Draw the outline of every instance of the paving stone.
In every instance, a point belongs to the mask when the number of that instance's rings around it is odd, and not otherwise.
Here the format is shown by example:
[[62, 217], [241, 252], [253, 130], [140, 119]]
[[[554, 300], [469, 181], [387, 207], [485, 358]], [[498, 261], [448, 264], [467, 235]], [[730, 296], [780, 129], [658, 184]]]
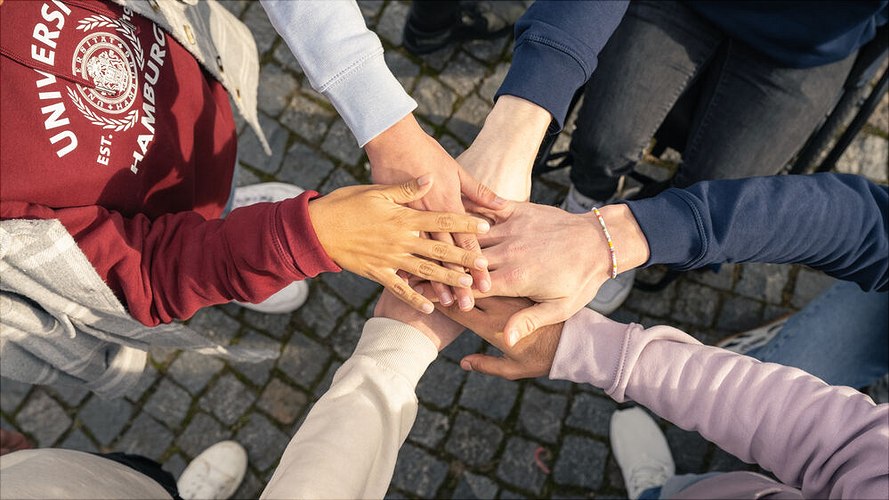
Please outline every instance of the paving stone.
[[362, 156], [364, 152], [359, 147], [355, 137], [344, 122], [338, 118], [329, 129], [327, 134], [321, 146], [323, 151], [329, 154], [335, 158], [348, 165], [355, 165]]
[[377, 34], [383, 39], [396, 46], [400, 46], [402, 42], [402, 38], [403, 28], [406, 21], [409, 10], [409, 5], [398, 2], [389, 2], [380, 17], [375, 30]]
[[169, 472], [175, 477], [179, 478], [187, 465], [186, 460], [182, 456], [178, 454], [174, 454], [169, 458], [162, 464], [162, 468], [168, 472]]
[[537, 385], [550, 391], [558, 392], [566, 395], [570, 393], [575, 384], [569, 381], [563, 380], [552, 380], [544, 376], [533, 379], [533, 382]]
[[249, 462], [260, 471], [264, 471], [276, 463], [280, 458], [291, 437], [278, 430], [267, 418], [257, 413], [252, 413], [246, 425], [239, 430], [235, 439], [247, 449]]
[[672, 321], [687, 323], [698, 326], [707, 326], [712, 324], [715, 315], [718, 302], [717, 294], [702, 286], [687, 281], [683, 281], [678, 284], [677, 296], [671, 316]]
[[617, 405], [613, 400], [600, 397], [585, 393], [580, 393], [575, 396], [568, 417], [565, 422], [569, 427], [584, 430], [593, 434], [604, 437], [609, 437], [610, 421], [612, 413], [617, 409]]
[[278, 34], [268, 19], [264, 9], [259, 2], [252, 2], [242, 20], [248, 27], [254, 38], [260, 58], [273, 44], [278, 37]]
[[554, 188], [547, 184], [538, 182], [532, 184], [531, 202], [548, 205], [558, 205], [563, 198], [564, 200], [564, 190], [561, 188]]
[[141, 376], [137, 382], [126, 394], [127, 399], [136, 402], [140, 400], [144, 394], [154, 383], [157, 379], [159, 375], [157, 371], [151, 363], [147, 362]]
[[289, 138], [289, 132], [275, 121], [264, 114], [259, 113], [259, 122], [271, 149], [271, 155], [266, 154], [253, 130], [246, 129], [239, 137], [238, 150], [239, 161], [266, 173], [272, 174], [276, 172], [281, 165]]
[[476, 58], [491, 63], [496, 63], [503, 53], [506, 46], [510, 39], [509, 35], [494, 39], [482, 40], [472, 40], [463, 43], [461, 48], [469, 53]]
[[223, 345], [228, 345], [235, 336], [240, 328], [240, 324], [229, 316], [223, 313], [218, 307], [201, 309], [197, 312], [188, 323], [188, 326], [203, 336]]
[[451, 44], [440, 50], [422, 56], [423, 61], [428, 70], [430, 68], [436, 72], [440, 72], [444, 69], [448, 62], [453, 56], [457, 50], [457, 44]]
[[464, 357], [470, 354], [478, 353], [485, 342], [480, 337], [469, 331], [465, 331], [457, 339], [440, 352], [440, 355], [457, 363]]
[[704, 462], [710, 443], [707, 441], [696, 432], [685, 431], [675, 426], [671, 425], [666, 430], [665, 435], [674, 459], [677, 474], [698, 473], [704, 471]]
[[455, 57], [448, 62], [446, 69], [440, 76], [440, 80], [461, 95], [466, 95], [470, 94], [483, 78], [485, 73], [485, 68], [480, 63], [473, 59], [463, 52], [459, 52]]
[[889, 158], [889, 141], [879, 136], [860, 132], [837, 162], [838, 169], [857, 167], [857, 171], [853, 170], [854, 173], [858, 173], [876, 182], [886, 183], [889, 176], [887, 172], [887, 158]]
[[105, 400], [94, 396], [78, 413], [78, 419], [86, 426], [101, 445], [107, 445], [111, 443], [129, 421], [132, 411], [132, 404], [123, 399]]
[[460, 499], [489, 499], [496, 498], [499, 489], [496, 483], [487, 477], [467, 472], [463, 472], [455, 489], [451, 498]]
[[278, 364], [278, 368], [294, 381], [308, 390], [322, 373], [330, 357], [329, 351], [321, 345], [303, 335], [294, 335], [285, 347]]
[[294, 95], [287, 105], [280, 119], [280, 123], [297, 134], [311, 144], [318, 144], [324, 136], [336, 114], [328, 108], [314, 101], [301, 92]]
[[371, 23], [379, 14], [384, 4], [384, 0], [358, 0], [358, 5], [365, 20], [368, 25], [372, 29]]
[[447, 415], [428, 409], [421, 405], [418, 409], [417, 417], [413, 427], [408, 437], [410, 441], [420, 444], [433, 449], [437, 448], [451, 426]]
[[506, 489], [501, 491], [500, 498], [506, 500], [524, 500], [529, 498], [529, 497], [520, 493]]
[[256, 399], [256, 395], [243, 383], [231, 374], [226, 374], [221, 377], [212, 385], [199, 402], [200, 408], [213, 414], [224, 424], [231, 426], [243, 415]]
[[535, 454], [541, 446], [537, 443], [516, 437], [509, 439], [498, 466], [497, 471], [497, 477], [520, 489], [530, 491], [538, 496], [547, 477], [544, 471], [540, 468], [535, 459]]
[[262, 65], [260, 73], [258, 93], [257, 97], [258, 101], [258, 108], [262, 111], [271, 116], [276, 116], [284, 110], [288, 103], [292, 94], [299, 88], [299, 80], [292, 75], [286, 72], [279, 66], [271, 63]]
[[179, 349], [174, 347], [158, 345], [153, 345], [148, 347], [149, 363], [153, 362], [167, 367], [171, 361], [180, 353]]
[[348, 172], [342, 168], [336, 168], [324, 183], [319, 191], [323, 194], [328, 194], [333, 191], [342, 187], [357, 185], [361, 183], [358, 180]]
[[365, 321], [364, 317], [352, 312], [345, 318], [336, 331], [330, 338], [328, 343], [340, 358], [346, 359], [351, 355], [354, 350], [361, 335]]
[[354, 307], [361, 307], [382, 290], [381, 286], [370, 280], [349, 272], [342, 272], [338, 273], [327, 273], [323, 275], [321, 279], [339, 296], [348, 304]]
[[560, 484], [592, 489], [599, 489], [602, 485], [608, 450], [608, 446], [600, 442], [577, 436], [567, 436], [564, 440], [557, 461], [553, 470], [553, 479]]
[[70, 407], [75, 407], [81, 404], [84, 399], [90, 394], [90, 390], [84, 387], [76, 386], [63, 386], [59, 385], [47, 389], [65, 404]]
[[284, 160], [283, 167], [276, 177], [279, 181], [294, 184], [305, 189], [319, 190], [323, 180], [334, 170], [334, 164], [329, 160], [302, 143], [295, 142]]
[[317, 385], [313, 394], [313, 401], [317, 401], [329, 389], [332, 384], [333, 377], [334, 377], [337, 370], [342, 366], [342, 362], [335, 360], [331, 362], [331, 363], [320, 382]]
[[781, 306], [777, 306], [767, 305], [764, 310], [763, 315], [763, 319], [762, 324], [764, 324], [775, 320], [779, 318], [787, 316], [795, 312], [793, 309]]
[[454, 105], [457, 99], [457, 95], [452, 91], [439, 82], [427, 76], [422, 76], [416, 87], [412, 95], [418, 103], [418, 113], [425, 117], [429, 121], [438, 125], [443, 124], [451, 114]]
[[721, 264], [718, 271], [707, 269], [698, 270], [686, 273], [693, 281], [722, 290], [731, 290], [733, 285], [735, 269], [739, 267], [735, 264]]
[[743, 331], [757, 326], [762, 323], [762, 312], [764, 307], [762, 303], [742, 297], [733, 297], [728, 298], [723, 302], [717, 323], [717, 328], [729, 331]]
[[665, 316], [669, 314], [671, 305], [676, 293], [676, 285], [675, 281], [662, 291], [656, 292], [648, 292], [636, 289], [632, 290], [625, 304], [628, 307], [643, 314], [654, 316]]
[[[868, 124], [880, 130], [884, 133], [889, 133], [889, 94], [884, 94], [879, 105], [877, 107], [869, 119]], [[882, 68], [885, 69], [885, 64]]]
[[185, 351], [171, 364], [167, 370], [167, 374], [192, 394], [196, 394], [200, 392], [214, 376], [224, 368], [225, 364], [218, 358], [201, 354], [191, 351]]
[[500, 87], [508, 72], [509, 67], [509, 63], [502, 63], [497, 66], [492, 74], [484, 78], [478, 90], [479, 96], [485, 101], [493, 104], [496, 92]]
[[471, 371], [463, 388], [459, 403], [461, 407], [473, 409], [491, 418], [498, 419], [505, 419], [509, 414], [516, 400], [518, 389], [518, 385], [514, 382], [500, 378], [486, 375]]
[[96, 453], [100, 451], [92, 441], [79, 429], [74, 429], [59, 446], [59, 448], [82, 451], [90, 453]]
[[16, 417], [20, 429], [33, 437], [35, 447], [51, 447], [67, 430], [72, 422], [62, 407], [43, 391], [37, 390], [31, 395]]
[[420, 380], [416, 391], [419, 399], [424, 402], [440, 408], [446, 409], [451, 407], [458, 391], [466, 376], [464, 371], [454, 364], [439, 358], [432, 363]]
[[[234, 176], [233, 183], [238, 187], [245, 187], [263, 182], [263, 179], [257, 175], [252, 167], [242, 165], [238, 162]], [[239, 305], [234, 307], [240, 307]]]
[[4, 377], [0, 379], [0, 407], [3, 411], [11, 414], [27, 396], [33, 386], [31, 385]]
[[268, 314], [246, 309], [245, 308], [243, 316], [243, 321], [252, 326], [255, 330], [268, 335], [277, 339], [282, 339], [291, 333], [292, 329], [290, 325], [291, 317], [289, 314]]
[[[146, 456], [154, 460], [158, 460], [173, 441], [173, 435], [164, 427], [145, 413], [140, 413], [123, 436], [115, 445], [115, 451]], [[187, 430], [185, 436], [192, 436]]]
[[[311, 292], [305, 305], [300, 308], [297, 312], [298, 317], [317, 335], [323, 338], [328, 337], [333, 330], [337, 322], [345, 313], [345, 307], [341, 301], [333, 295], [322, 288], [315, 286]], [[299, 332], [295, 332], [293, 336], [299, 336]]]
[[435, 458], [426, 452], [408, 443], [403, 445], [399, 452], [392, 480], [394, 486], [412, 493], [422, 498], [435, 498], [437, 490], [441, 487], [447, 475], [448, 469], [447, 464]]
[[420, 71], [420, 67], [411, 60], [399, 52], [390, 50], [385, 52], [384, 57], [387, 65], [393, 74], [406, 90], [412, 88]]
[[220, 441], [229, 439], [231, 434], [229, 430], [225, 428], [209, 415], [200, 411], [191, 420], [189, 424], [176, 441], [177, 445], [181, 451], [191, 458], [195, 457], [208, 447]]
[[177, 428], [187, 413], [191, 403], [191, 399], [188, 393], [165, 378], [160, 383], [143, 407], [145, 411], [171, 428]]
[[298, 75], [302, 75], [304, 72], [287, 44], [282, 42], [276, 46], [273, 52], [273, 56], [276, 61], [281, 64], [282, 67], [293, 72]]
[[741, 277], [734, 289], [735, 293], [758, 300], [762, 300], [774, 304], [782, 303], [784, 287], [787, 283], [790, 267], [786, 265], [751, 263], [741, 266]]
[[457, 111], [448, 122], [447, 127], [452, 133], [465, 143], [470, 144], [474, 140], [481, 129], [485, 119], [491, 108], [489, 104], [473, 95], [462, 102]]
[[519, 415], [519, 422], [520, 428], [527, 432], [532, 436], [548, 443], [555, 443], [560, 433], [562, 420], [567, 404], [566, 396], [546, 393], [532, 386], [526, 386], [522, 399]]
[[482, 466], [492, 460], [499, 445], [503, 438], [503, 432], [498, 426], [487, 422], [464, 411], [460, 411], [454, 421], [450, 435], [445, 445], [445, 450], [467, 465], [474, 466]]
[[257, 478], [255, 474], [248, 469], [242, 482], [232, 498], [241, 499], [246, 499], [259, 498], [265, 487], [266, 483]]
[[609, 487], [614, 490], [620, 491], [624, 493], [624, 494], [618, 498], [628, 498], [626, 491], [626, 486], [624, 482], [621, 470], [612, 453], [607, 460], [606, 471], [606, 487]]
[[717, 447], [715, 447], [713, 455], [711, 457], [709, 466], [707, 471], [720, 471], [724, 472], [750, 470], [752, 466], [742, 461], [733, 455], [730, 454]]
[[265, 388], [256, 406], [270, 414], [274, 419], [283, 424], [292, 424], [301, 411], [302, 412], [308, 401], [306, 394], [290, 387], [275, 377]]
[[460, 142], [452, 136], [448, 134], [444, 134], [438, 139], [440, 145], [444, 148], [447, 153], [456, 158], [458, 156], [466, 149]]
[[797, 277], [793, 297], [790, 303], [795, 307], [801, 309], [819, 295], [825, 291], [837, 281], [822, 272], [801, 268]]
[[[243, 375], [253, 384], [257, 386], [262, 386], [268, 381], [271, 371], [274, 367], [277, 360], [274, 358], [256, 362], [240, 362], [234, 361], [230, 362], [230, 366], [238, 372]], [[251, 329], [246, 332], [245, 336], [239, 340], [238, 346], [253, 349], [260, 349], [275, 352], [279, 352], [281, 348], [281, 342]]]

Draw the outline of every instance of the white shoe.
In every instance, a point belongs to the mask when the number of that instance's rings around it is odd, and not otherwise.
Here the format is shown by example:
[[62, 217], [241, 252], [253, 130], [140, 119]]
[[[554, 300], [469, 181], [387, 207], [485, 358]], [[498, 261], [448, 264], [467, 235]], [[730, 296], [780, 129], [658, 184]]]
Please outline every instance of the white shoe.
[[790, 318], [790, 315], [786, 315], [760, 327], [730, 336], [719, 341], [715, 346], [740, 354], [746, 354], [751, 351], [767, 344], [778, 334]]
[[[237, 188], [235, 189], [232, 209], [264, 202], [276, 202], [295, 197], [303, 193], [303, 189], [295, 185], [277, 182], [268, 182]], [[293, 312], [304, 304], [308, 296], [308, 285], [306, 281], [298, 281], [290, 284], [280, 290], [264, 301], [257, 304], [234, 301], [241, 306], [259, 312], [270, 314], [284, 314]]]
[[[592, 301], [585, 306], [603, 315], [610, 315], [624, 303], [632, 290], [637, 270], [632, 269], [618, 275], [615, 279], [605, 281]], [[600, 207], [608, 203], [587, 197], [575, 189], [574, 185], [570, 186], [568, 194], [559, 207], [570, 213], [577, 214], [585, 214], [591, 211], [593, 207]]]
[[218, 500], [228, 499], [234, 494], [244, 477], [247, 466], [247, 453], [241, 445], [234, 441], [222, 441], [206, 449], [188, 464], [177, 482], [177, 486], [180, 496], [185, 500], [207, 499]]
[[665, 437], [652, 418], [641, 407], [634, 407], [626, 410], [617, 410], [612, 415], [610, 423], [610, 436], [611, 446], [616, 460], [621, 469], [629, 499], [637, 499], [645, 490], [665, 484], [667, 480], [675, 474], [675, 465]]

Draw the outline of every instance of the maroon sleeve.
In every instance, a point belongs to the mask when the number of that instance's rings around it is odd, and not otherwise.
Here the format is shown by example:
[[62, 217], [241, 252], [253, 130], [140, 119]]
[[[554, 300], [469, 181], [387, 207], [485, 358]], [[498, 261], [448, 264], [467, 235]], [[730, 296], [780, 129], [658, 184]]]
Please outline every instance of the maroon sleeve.
[[308, 212], [308, 201], [319, 195], [310, 190], [297, 197], [277, 203], [262, 203], [236, 209], [225, 219], [208, 220], [193, 211], [167, 214], [152, 221], [141, 215], [129, 218], [97, 206], [69, 208], [54, 210], [44, 206], [18, 202], [3, 202], [2, 219], [23, 218], [60, 219], [98, 273], [121, 300], [135, 319], [150, 326], [190, 317], [200, 308], [231, 301], [260, 302], [290, 283], [326, 272], [337, 272], [341, 270], [327, 255], [315, 234]]

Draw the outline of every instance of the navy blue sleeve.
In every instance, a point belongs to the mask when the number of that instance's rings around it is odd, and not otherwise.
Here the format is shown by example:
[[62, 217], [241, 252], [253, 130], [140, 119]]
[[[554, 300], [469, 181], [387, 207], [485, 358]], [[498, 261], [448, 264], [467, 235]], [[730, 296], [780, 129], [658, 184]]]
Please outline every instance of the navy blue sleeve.
[[563, 127], [571, 100], [574, 94], [591, 76], [597, 65], [598, 55], [619, 24], [627, 9], [628, 1], [549, 1], [537, 0], [517, 22], [515, 28], [515, 44], [511, 66], [505, 79], [495, 96], [512, 95], [531, 101], [549, 111], [559, 127]]
[[650, 258], [646, 265], [665, 264], [676, 269], [685, 270], [725, 262], [801, 263], [837, 278], [855, 282], [865, 291], [889, 289], [889, 217], [889, 189], [853, 175], [819, 174], [782, 176], [700, 182], [684, 190], [670, 189], [653, 198], [627, 202], [649, 243]]

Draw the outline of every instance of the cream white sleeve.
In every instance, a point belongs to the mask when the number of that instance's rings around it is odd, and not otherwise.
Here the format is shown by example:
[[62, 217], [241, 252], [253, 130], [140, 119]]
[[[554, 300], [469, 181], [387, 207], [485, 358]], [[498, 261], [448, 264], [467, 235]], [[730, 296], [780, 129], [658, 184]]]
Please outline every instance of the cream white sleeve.
[[383, 498], [393, 475], [398, 452], [415, 420], [418, 406], [415, 390], [418, 380], [438, 354], [435, 346], [424, 334], [410, 326], [392, 319], [375, 318], [368, 320], [354, 353], [336, 372], [331, 387], [315, 405], [285, 450], [279, 464], [261, 498], [272, 499], [297, 498], [306, 499]]

